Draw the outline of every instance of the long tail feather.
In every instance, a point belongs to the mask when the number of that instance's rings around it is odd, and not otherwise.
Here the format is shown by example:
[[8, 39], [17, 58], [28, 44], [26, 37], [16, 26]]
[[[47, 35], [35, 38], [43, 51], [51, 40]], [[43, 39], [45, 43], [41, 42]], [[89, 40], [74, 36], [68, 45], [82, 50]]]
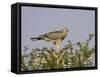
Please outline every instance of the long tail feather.
[[41, 38], [39, 37], [35, 37], [33, 38], [29, 38], [33, 41], [41, 40]]

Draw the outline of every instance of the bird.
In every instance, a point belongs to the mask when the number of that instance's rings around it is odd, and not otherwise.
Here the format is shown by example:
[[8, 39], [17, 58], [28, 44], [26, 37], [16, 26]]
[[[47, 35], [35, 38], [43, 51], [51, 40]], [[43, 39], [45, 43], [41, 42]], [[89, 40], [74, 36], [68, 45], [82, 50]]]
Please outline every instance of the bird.
[[59, 30], [46, 33], [37, 37], [35, 37], [29, 38], [33, 41], [43, 40], [47, 42], [52, 42], [53, 43], [55, 48], [56, 48], [56, 51], [60, 51], [61, 47], [61, 42], [65, 39], [68, 34], [69, 29], [66, 27], [62, 28], [64, 29]]

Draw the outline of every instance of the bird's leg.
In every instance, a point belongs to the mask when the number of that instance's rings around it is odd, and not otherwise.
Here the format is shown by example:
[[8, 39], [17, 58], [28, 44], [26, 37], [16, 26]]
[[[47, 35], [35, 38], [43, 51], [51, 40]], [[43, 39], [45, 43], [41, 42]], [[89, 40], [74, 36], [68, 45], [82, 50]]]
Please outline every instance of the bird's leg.
[[56, 45], [56, 41], [53, 42], [55, 50], [57, 51]]
[[60, 39], [55, 42], [56, 51], [59, 52], [61, 48], [60, 45], [61, 47], [61, 40]]
[[57, 42], [57, 48], [59, 52], [61, 48], [61, 41], [59, 39]]

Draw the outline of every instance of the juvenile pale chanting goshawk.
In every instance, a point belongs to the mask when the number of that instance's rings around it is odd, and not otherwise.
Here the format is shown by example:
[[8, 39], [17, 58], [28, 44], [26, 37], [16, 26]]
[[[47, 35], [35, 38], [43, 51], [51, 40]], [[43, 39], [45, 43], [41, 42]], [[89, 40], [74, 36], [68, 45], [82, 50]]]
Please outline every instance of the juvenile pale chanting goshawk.
[[59, 46], [61, 46], [61, 42], [64, 40], [67, 35], [69, 30], [67, 30], [69, 29], [65, 27], [65, 28], [62, 29], [62, 30], [50, 32], [47, 33], [39, 36], [37, 37], [29, 38], [33, 41], [42, 40], [49, 42], [47, 41], [52, 42], [53, 42], [54, 46], [56, 47], [57, 51], [59, 51], [61, 47]]

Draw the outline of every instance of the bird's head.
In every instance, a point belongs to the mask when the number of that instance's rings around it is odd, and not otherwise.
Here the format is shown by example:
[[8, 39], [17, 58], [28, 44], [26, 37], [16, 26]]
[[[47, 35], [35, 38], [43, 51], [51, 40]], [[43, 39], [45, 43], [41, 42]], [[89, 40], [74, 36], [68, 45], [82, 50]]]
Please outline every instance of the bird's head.
[[62, 30], [65, 32], [68, 32], [70, 30], [66, 27], [65, 26]]

